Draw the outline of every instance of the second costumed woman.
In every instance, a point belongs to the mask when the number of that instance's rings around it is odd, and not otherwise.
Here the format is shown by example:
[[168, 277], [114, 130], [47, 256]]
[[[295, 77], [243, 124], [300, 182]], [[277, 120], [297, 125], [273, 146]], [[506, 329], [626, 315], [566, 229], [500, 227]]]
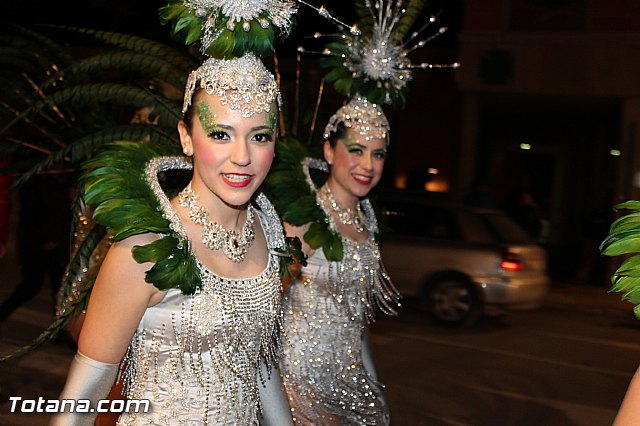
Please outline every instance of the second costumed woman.
[[361, 34], [354, 34], [353, 30], [327, 46], [325, 64], [333, 68], [326, 78], [350, 98], [330, 119], [324, 131], [324, 160], [306, 157], [306, 147], [289, 143], [283, 147], [267, 181], [277, 209], [285, 222], [285, 233], [303, 240], [303, 250], [308, 258], [285, 298], [285, 338], [281, 363], [284, 383], [295, 423], [303, 425], [388, 425], [390, 416], [382, 385], [378, 380], [368, 343], [367, 324], [374, 320], [376, 309], [393, 316], [399, 306], [399, 294], [391, 283], [382, 263], [376, 237], [378, 227], [373, 208], [367, 197], [380, 180], [389, 144], [389, 124], [380, 106], [383, 102], [402, 106], [411, 68], [402, 39], [417, 17], [421, 7], [400, 7], [397, 2], [379, 0], [361, 5], [360, 10], [370, 9], [371, 13], [363, 22]]

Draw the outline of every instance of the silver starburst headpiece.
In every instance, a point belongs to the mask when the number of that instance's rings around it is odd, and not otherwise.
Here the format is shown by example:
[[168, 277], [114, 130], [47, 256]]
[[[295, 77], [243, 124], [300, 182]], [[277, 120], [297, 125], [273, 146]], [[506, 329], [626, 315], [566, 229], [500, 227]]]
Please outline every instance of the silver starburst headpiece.
[[191, 103], [197, 84], [208, 93], [219, 96], [223, 105], [228, 105], [233, 110], [239, 111], [243, 117], [247, 117], [271, 110], [274, 101], [280, 102], [280, 94], [274, 76], [267, 70], [262, 61], [252, 54], [248, 54], [242, 57], [228, 60], [211, 58], [207, 60], [197, 69], [190, 74], [186, 86], [183, 107], [184, 114]]
[[351, 129], [363, 137], [367, 141], [374, 139], [388, 139], [389, 133], [389, 123], [381, 107], [374, 103], [370, 102], [365, 98], [361, 96], [357, 96], [338, 110], [330, 119], [324, 131], [324, 138], [328, 139], [332, 133], [336, 131], [341, 122], [347, 128]]
[[[372, 101], [381, 104], [392, 104], [397, 107], [403, 107], [405, 99], [404, 91], [412, 76], [412, 69], [443, 68], [456, 68], [460, 65], [456, 62], [449, 64], [436, 64], [428, 63], [412, 64], [408, 56], [413, 51], [423, 46], [432, 39], [445, 32], [447, 28], [441, 27], [430, 37], [418, 41], [419, 36], [437, 19], [433, 16], [420, 28], [410, 34], [405, 42], [405, 36], [418, 17], [424, 5], [424, 1], [382, 0], [364, 0], [361, 8], [369, 13], [357, 26], [361, 31], [357, 34], [352, 31], [352, 27], [342, 31], [337, 41], [328, 44], [324, 51], [318, 52], [326, 57], [321, 61], [321, 65], [334, 69], [327, 75], [327, 80], [333, 82], [336, 89], [345, 95], [353, 97], [356, 92]], [[316, 39], [324, 34], [315, 34]], [[299, 51], [307, 50], [300, 46]]]

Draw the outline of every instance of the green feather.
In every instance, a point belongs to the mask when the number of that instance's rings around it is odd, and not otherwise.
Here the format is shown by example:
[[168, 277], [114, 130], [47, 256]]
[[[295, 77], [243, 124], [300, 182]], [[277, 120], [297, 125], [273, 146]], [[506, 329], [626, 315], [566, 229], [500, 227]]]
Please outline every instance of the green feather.
[[409, 1], [402, 5], [405, 10], [394, 29], [392, 37], [393, 42], [397, 44], [401, 44], [408, 33], [414, 25], [420, 14], [424, 8], [426, 3], [425, 0], [407, 0]]
[[612, 286], [610, 291], [621, 292], [623, 300], [627, 300], [636, 305], [633, 312], [639, 320], [640, 318], [640, 214], [640, 201], [632, 200], [614, 206], [615, 210], [627, 210], [631, 212], [620, 217], [612, 223], [609, 233], [600, 245], [600, 249], [603, 254], [609, 256], [615, 256], [631, 254], [632, 256], [624, 261], [611, 277]]
[[[339, 235], [330, 230], [324, 214], [317, 204], [315, 191], [309, 187], [302, 169], [302, 160], [309, 157], [319, 157], [321, 152], [313, 152], [309, 145], [304, 145], [294, 138], [289, 137], [277, 140], [276, 150], [277, 155], [265, 183], [264, 191], [273, 202], [276, 209], [284, 221], [296, 226], [310, 225], [304, 236], [305, 242], [315, 249], [322, 248], [327, 258], [332, 261], [341, 261], [343, 252], [342, 242]], [[322, 185], [326, 179], [325, 173], [315, 185]]]
[[145, 143], [123, 142], [116, 142], [105, 145], [94, 158], [83, 165], [86, 172], [81, 179], [87, 204], [94, 210], [94, 221], [106, 227], [109, 234], [116, 241], [132, 236], [149, 232], [164, 235], [161, 239], [146, 245], [135, 247], [133, 255], [136, 262], [155, 262], [146, 275], [146, 280], [162, 290], [178, 287], [184, 294], [194, 294], [200, 287], [199, 271], [186, 242], [182, 242], [170, 227], [170, 222], [163, 217], [159, 202], [145, 181], [144, 171], [146, 163], [153, 158], [165, 155], [175, 155], [176, 147]]

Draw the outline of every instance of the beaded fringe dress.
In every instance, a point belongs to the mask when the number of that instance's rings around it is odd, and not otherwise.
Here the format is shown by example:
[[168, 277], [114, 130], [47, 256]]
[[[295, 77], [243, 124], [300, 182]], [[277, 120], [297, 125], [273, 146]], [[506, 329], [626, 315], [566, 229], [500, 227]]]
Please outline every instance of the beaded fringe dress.
[[[388, 314], [394, 314], [398, 304], [399, 294], [392, 284], [381, 262], [379, 248], [373, 237], [377, 229], [376, 217], [367, 199], [361, 201], [365, 215], [364, 222], [370, 236], [367, 241], [360, 243], [342, 237], [344, 253], [342, 262], [331, 262], [326, 259], [322, 249], [318, 249], [309, 257], [301, 275], [284, 300], [284, 336], [281, 366], [285, 388], [296, 424], [389, 425], [389, 414], [381, 385], [368, 374], [362, 361], [362, 341], [367, 322], [373, 321], [376, 307]], [[335, 230], [335, 225], [327, 211], [326, 202], [317, 191], [317, 203], [323, 209], [331, 228]]]
[[[157, 424], [162, 425], [258, 425], [259, 402], [258, 383], [261, 379], [259, 364], [262, 358], [269, 364], [274, 363], [278, 347], [279, 332], [282, 325], [281, 282], [278, 271], [279, 261], [274, 249], [284, 245], [284, 237], [279, 218], [267, 198], [261, 194], [256, 199], [256, 213], [270, 249], [269, 263], [259, 276], [243, 279], [230, 279], [218, 276], [198, 261], [203, 283], [202, 290], [194, 295], [183, 295], [179, 289], [170, 289], [160, 303], [147, 309], [135, 333], [124, 360], [119, 379], [124, 382], [125, 393], [128, 399], [150, 399], [151, 407], [149, 413], [123, 414], [118, 421], [119, 425]], [[156, 181], [152, 180], [151, 185], [174, 229], [185, 236], [184, 229], [168, 199]], [[153, 176], [158, 170], [152, 170], [147, 176]]]

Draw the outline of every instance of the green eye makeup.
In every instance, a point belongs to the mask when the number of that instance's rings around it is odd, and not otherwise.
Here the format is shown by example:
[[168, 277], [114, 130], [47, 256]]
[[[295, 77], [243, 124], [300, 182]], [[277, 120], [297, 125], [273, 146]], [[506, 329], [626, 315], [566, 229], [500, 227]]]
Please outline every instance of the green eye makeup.
[[346, 136], [342, 138], [341, 141], [347, 149], [348, 150], [350, 150], [358, 147], [357, 143], [353, 138], [349, 136]]
[[197, 104], [197, 115], [203, 129], [207, 135], [209, 135], [215, 132], [220, 130], [216, 122], [216, 114], [212, 112], [209, 106], [204, 102], [202, 101]]
[[277, 123], [277, 114], [275, 109], [272, 109], [269, 114], [268, 121], [268, 123], [271, 129], [271, 131], [275, 131]]

